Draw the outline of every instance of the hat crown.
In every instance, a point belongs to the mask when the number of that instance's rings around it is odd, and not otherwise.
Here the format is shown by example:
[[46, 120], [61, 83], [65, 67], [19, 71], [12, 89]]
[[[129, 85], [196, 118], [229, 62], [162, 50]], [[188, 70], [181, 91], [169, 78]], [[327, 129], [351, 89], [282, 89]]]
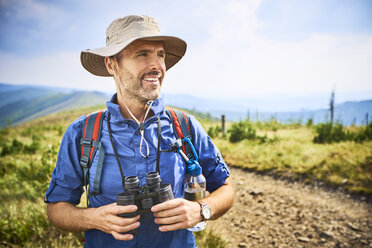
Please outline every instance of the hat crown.
[[116, 19], [108, 26], [106, 32], [106, 44], [122, 42], [144, 34], [149, 35], [160, 35], [160, 30], [158, 24], [154, 18], [148, 16], [142, 15], [131, 15]]
[[112, 76], [107, 70], [105, 63], [105, 57], [113, 56], [117, 54], [128, 46], [133, 42], [137, 40], [158, 41], [163, 42], [164, 49], [166, 53], [165, 56], [165, 61], [166, 69], [168, 70], [178, 62], [185, 54], [187, 46], [186, 42], [179, 38], [172, 36], [161, 35], [158, 25], [154, 18], [143, 15], [131, 15], [116, 19], [110, 24], [106, 30], [106, 45], [107, 46], [93, 49], [87, 49], [81, 52], [81, 62], [84, 68], [93, 74], [99, 76]]

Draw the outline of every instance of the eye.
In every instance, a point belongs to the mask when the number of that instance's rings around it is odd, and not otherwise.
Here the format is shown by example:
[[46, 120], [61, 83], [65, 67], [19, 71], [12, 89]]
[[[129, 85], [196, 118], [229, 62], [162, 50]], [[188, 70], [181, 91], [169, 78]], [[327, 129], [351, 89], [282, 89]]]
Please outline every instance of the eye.
[[147, 55], [147, 53], [140, 53], [139, 52], [138, 57], [146, 57]]
[[165, 53], [160, 53], [157, 55], [161, 58], [165, 58]]

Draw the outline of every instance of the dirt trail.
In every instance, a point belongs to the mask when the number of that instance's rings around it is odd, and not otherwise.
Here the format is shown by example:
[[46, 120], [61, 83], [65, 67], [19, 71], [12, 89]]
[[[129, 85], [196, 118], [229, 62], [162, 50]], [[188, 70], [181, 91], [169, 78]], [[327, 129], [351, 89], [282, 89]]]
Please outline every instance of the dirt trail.
[[372, 204], [353, 199], [347, 194], [341, 192], [326, 190], [315, 185], [310, 186], [300, 182], [288, 182], [288, 180], [276, 180], [269, 176], [258, 175], [236, 168], [231, 168], [231, 177], [236, 193], [234, 206], [230, 211], [218, 220], [209, 222], [207, 228], [220, 235], [228, 242], [228, 247], [341, 247], [372, 247]]

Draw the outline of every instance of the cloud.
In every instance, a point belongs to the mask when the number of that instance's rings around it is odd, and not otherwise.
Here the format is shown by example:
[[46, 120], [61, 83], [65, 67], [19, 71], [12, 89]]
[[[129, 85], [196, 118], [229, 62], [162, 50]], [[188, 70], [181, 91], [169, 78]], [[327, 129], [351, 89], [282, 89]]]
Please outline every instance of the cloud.
[[[112, 80], [92, 76], [80, 66], [79, 52], [83, 49], [104, 46], [104, 31], [113, 18], [132, 13], [143, 13], [156, 17], [163, 32], [183, 38], [188, 42], [188, 49], [185, 57], [167, 73], [163, 93], [187, 93], [202, 97], [275, 97], [298, 96], [323, 92], [330, 92], [335, 85], [337, 92], [362, 91], [371, 91], [372, 45], [372, 37], [370, 33], [346, 32], [347, 33], [318, 31], [312, 27], [301, 39], [275, 39], [266, 33], [275, 26], [272, 21], [281, 22], [278, 16], [268, 21], [266, 17], [262, 17], [263, 6], [267, 6], [267, 2], [259, 0], [203, 1], [192, 0], [175, 4], [171, 1], [161, 1], [159, 5], [151, 1], [145, 1], [141, 4], [127, 3], [123, 11], [123, 1], [110, 1], [103, 3], [95, 1], [91, 4], [84, 0], [78, 4], [71, 1], [59, 2], [25, 1], [24, 7], [19, 0], [13, 5], [21, 7], [13, 12], [25, 22], [29, 20], [34, 24], [27, 24], [23, 29], [27, 31], [25, 37], [14, 36], [26, 45], [28, 41], [31, 46], [22, 46], [15, 42], [19, 49], [3, 49], [0, 55], [0, 81], [11, 83], [29, 83], [108, 91], [114, 91]], [[303, 9], [284, 1], [277, 6], [280, 13], [297, 10], [297, 17]], [[34, 51], [29, 57], [21, 48]], [[291, 16], [286, 22], [297, 22]], [[281, 35], [286, 36], [285, 29], [281, 29]], [[312, 20], [308, 15], [303, 20]], [[11, 1], [0, 0], [2, 4]]]
[[[299, 42], [287, 42], [279, 43], [257, 38], [256, 42], [245, 45], [240, 44], [234, 47], [234, 43], [230, 43], [230, 49], [226, 50], [220, 46], [211, 42], [190, 51], [189, 58], [185, 58], [185, 65], [176, 72], [183, 77], [172, 76], [172, 81], [177, 82], [178, 89], [182, 85], [188, 85], [185, 89], [189, 93], [199, 91], [199, 95], [251, 97], [255, 96], [282, 95], [295, 96], [321, 92], [330, 92], [334, 86], [339, 91], [347, 92], [357, 89], [362, 91], [371, 89], [372, 67], [372, 36], [363, 35], [358, 37], [354, 35], [337, 36], [320, 34], [312, 34], [309, 39]], [[167, 89], [170, 91], [176, 91], [176, 85]], [[196, 58], [199, 63], [195, 63]]]
[[358, 90], [362, 91], [371, 89], [372, 71], [367, 68], [372, 68], [372, 35], [366, 34], [357, 34], [309, 33], [306, 39], [298, 40], [273, 40], [259, 32], [264, 24], [258, 19], [257, 14], [261, 1], [244, 2], [240, 1], [233, 1], [224, 6], [224, 18], [217, 14], [209, 24], [212, 31], [208, 39], [204, 42], [190, 47], [186, 56], [180, 64], [175, 67], [175, 71], [170, 71], [168, 75], [165, 90], [171, 92], [177, 92], [183, 84], [183, 92], [191, 94], [196, 93], [200, 96], [220, 97], [297, 96], [322, 92], [330, 92], [335, 86], [337, 91], [345, 92]]
[[55, 24], [54, 20], [63, 18], [66, 14], [60, 10], [62, 9], [47, 3], [38, 1], [28, 0], [14, 0], [12, 1], [6, 1], [8, 8], [7, 12], [12, 16], [10, 17], [20, 21], [27, 20], [36, 20], [39, 25], [48, 25]]
[[62, 52], [44, 56], [29, 58], [16, 57], [17, 55], [0, 53], [0, 68], [1, 82], [5, 83], [26, 84], [64, 87], [85, 90], [97, 90], [105, 92], [115, 92], [114, 84], [111, 78], [98, 77], [91, 74], [82, 67], [80, 63], [80, 53], [70, 53]]

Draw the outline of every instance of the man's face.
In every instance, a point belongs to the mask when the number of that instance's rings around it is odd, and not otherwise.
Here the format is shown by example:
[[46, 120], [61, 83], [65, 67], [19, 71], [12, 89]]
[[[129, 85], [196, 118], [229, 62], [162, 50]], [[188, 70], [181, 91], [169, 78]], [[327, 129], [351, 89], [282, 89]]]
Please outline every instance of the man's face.
[[116, 81], [118, 93], [123, 97], [127, 96], [136, 98], [142, 102], [146, 102], [158, 98], [160, 95], [161, 86], [165, 73], [165, 53], [162, 42], [138, 40], [132, 43], [118, 54], [115, 57], [114, 68], [117, 75]]

